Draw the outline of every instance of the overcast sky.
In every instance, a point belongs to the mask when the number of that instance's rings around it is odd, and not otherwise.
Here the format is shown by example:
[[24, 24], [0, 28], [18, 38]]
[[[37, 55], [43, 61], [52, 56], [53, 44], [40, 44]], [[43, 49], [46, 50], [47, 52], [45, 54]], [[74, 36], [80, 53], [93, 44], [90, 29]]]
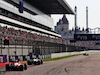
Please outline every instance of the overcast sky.
[[[77, 25], [81, 27], [79, 28], [84, 28], [82, 27], [86, 28], [86, 7], [87, 5], [89, 10], [88, 11], [89, 16], [88, 14], [88, 20], [89, 24], [88, 22], [89, 28], [93, 28], [100, 27], [100, 0], [66, 0], [67, 2], [74, 11], [75, 6], [77, 6]], [[71, 30], [73, 26], [74, 28], [74, 15], [70, 15], [66, 14], [67, 20], [68, 18], [70, 25], [69, 23], [69, 27]], [[59, 21], [58, 20], [62, 18], [62, 15], [52, 15], [52, 16], [54, 20], [54, 24], [57, 25], [55, 24]]]

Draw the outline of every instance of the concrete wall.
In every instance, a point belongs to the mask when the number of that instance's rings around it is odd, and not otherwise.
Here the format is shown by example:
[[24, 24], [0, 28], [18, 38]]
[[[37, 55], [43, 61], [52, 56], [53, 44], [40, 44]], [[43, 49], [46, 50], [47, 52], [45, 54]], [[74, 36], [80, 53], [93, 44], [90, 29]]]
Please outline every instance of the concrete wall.
[[100, 52], [100, 50], [90, 50], [92, 51], [87, 51], [75, 52], [70, 52], [58, 53], [53, 53], [51, 54], [51, 58], [61, 57], [71, 55], [77, 54], [81, 54], [86, 52], [87, 53], [96, 52]]

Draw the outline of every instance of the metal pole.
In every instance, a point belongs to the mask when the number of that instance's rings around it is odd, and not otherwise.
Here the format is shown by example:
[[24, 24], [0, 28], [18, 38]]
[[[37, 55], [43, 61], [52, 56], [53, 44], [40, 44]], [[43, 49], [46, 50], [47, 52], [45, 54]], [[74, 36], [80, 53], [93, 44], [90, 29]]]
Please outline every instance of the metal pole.
[[29, 40], [27, 41], [28, 43], [28, 56], [29, 54]]
[[9, 52], [9, 44], [8, 47], [8, 57], [10, 55]]
[[16, 41], [18, 40], [15, 40], [15, 57], [16, 55]]
[[42, 58], [43, 60], [43, 55], [42, 46], [43, 42], [41, 40], [41, 52]]
[[86, 33], [88, 34], [88, 7], [86, 7], [86, 29], [87, 29]]
[[56, 36], [55, 38], [55, 43], [54, 41], [55, 46], [54, 50], [55, 49], [54, 51], [56, 52]]
[[[31, 33], [32, 31], [30, 29], [30, 46], [32, 55], [33, 55], [32, 50], [33, 52], [32, 48], [33, 50], [32, 46], [31, 42], [32, 44], [31, 37]], [[31, 18], [31, 15], [30, 16]]]
[[[50, 44], [48, 39], [48, 54], [50, 54], [50, 45], [49, 47]], [[48, 37], [49, 39], [49, 34]]]
[[77, 21], [77, 7], [75, 5], [75, 33], [76, 35], [76, 31]]
[[23, 55], [23, 39], [22, 41], [22, 57]]
[[1, 56], [2, 54], [2, 38], [1, 40]]
[[44, 44], [44, 56], [46, 54], [45, 49], [45, 41]]
[[15, 41], [15, 49], [14, 54], [16, 57], [16, 38]]
[[1, 56], [2, 54], [2, 38], [1, 40]]

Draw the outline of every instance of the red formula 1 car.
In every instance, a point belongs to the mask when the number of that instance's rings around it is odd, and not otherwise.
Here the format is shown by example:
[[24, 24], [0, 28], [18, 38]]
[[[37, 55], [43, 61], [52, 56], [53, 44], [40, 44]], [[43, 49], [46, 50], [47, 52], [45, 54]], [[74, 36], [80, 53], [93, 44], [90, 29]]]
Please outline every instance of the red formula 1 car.
[[9, 62], [9, 64], [6, 64], [6, 71], [20, 71], [27, 70], [27, 64], [25, 63], [23, 64], [17, 60]]

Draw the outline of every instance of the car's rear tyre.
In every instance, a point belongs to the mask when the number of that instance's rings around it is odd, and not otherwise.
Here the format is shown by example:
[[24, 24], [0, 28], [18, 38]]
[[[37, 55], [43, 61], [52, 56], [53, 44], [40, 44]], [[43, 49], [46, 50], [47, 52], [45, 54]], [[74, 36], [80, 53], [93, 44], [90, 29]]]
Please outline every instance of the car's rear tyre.
[[28, 65], [24, 64], [24, 69], [27, 70], [27, 66]]
[[6, 64], [6, 71], [9, 71], [9, 64]]
[[43, 64], [43, 61], [41, 59], [41, 64]]
[[23, 71], [23, 65], [20, 65], [20, 71]]

